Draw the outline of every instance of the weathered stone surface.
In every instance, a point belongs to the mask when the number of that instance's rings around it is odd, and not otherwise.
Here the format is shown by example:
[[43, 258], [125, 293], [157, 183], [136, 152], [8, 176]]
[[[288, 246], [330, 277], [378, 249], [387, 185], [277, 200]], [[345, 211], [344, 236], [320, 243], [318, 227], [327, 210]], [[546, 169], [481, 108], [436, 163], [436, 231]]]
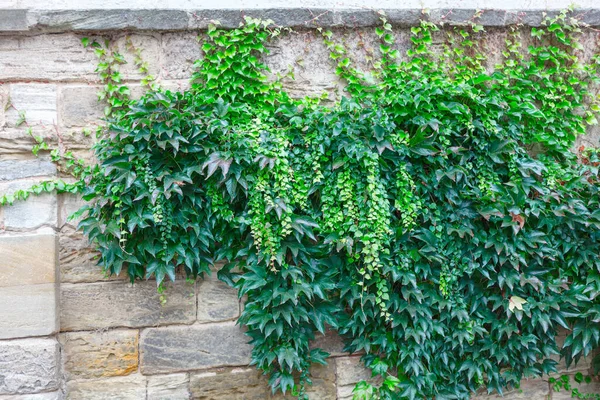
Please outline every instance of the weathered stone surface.
[[0, 400], [62, 400], [64, 395], [59, 391], [55, 391], [53, 392], [48, 392], [35, 394], [15, 395], [0, 395]]
[[324, 335], [317, 332], [315, 335], [315, 338], [311, 344], [311, 348], [320, 348], [329, 353], [331, 357], [337, 357], [345, 355], [349, 355], [343, 351], [344, 345], [342, 338], [338, 335], [336, 331], [332, 330], [327, 330]]
[[[153, 36], [149, 35], [133, 35], [123, 36], [114, 41], [115, 46], [123, 56], [127, 64], [122, 65], [120, 69], [123, 79], [128, 80], [139, 80], [145, 77], [146, 73], [141, 73], [135, 63], [135, 52], [141, 49], [141, 57], [148, 65], [148, 74], [157, 77], [160, 71], [160, 35]], [[129, 39], [135, 50], [131, 49], [128, 43]], [[132, 97], [136, 97], [134, 93]]]
[[97, 79], [95, 71], [97, 61], [93, 52], [83, 48], [79, 36], [72, 34], [59, 34], [55, 35], [15, 36], [3, 37], [0, 47], [0, 81], [70, 81], [93, 80]]
[[167, 300], [166, 304], [161, 305], [155, 281], [144, 281], [132, 285], [127, 282], [108, 282], [84, 284], [61, 284], [60, 318], [62, 331], [104, 329], [112, 327], [131, 327], [131, 328], [179, 323], [192, 323], [195, 319], [196, 314], [195, 289], [194, 285], [181, 281], [166, 284], [166, 290], [164, 294]]
[[190, 390], [193, 400], [232, 400], [236, 399], [253, 400], [261, 400], [268, 399], [270, 395], [270, 389], [264, 378], [256, 368], [238, 368], [234, 369], [223, 369], [215, 371], [194, 374], [190, 376]]
[[502, 399], [527, 400], [549, 400], [550, 390], [549, 384], [547, 381], [540, 379], [529, 380], [523, 379], [520, 384], [520, 388], [509, 391], [503, 393], [503, 396], [497, 394], [487, 395], [486, 392], [480, 393], [472, 397], [473, 400], [491, 400], [493, 399], [498, 400]]
[[[5, 229], [32, 229], [44, 226], [49, 226], [53, 227], [57, 225], [57, 204], [56, 195], [52, 193], [37, 195], [32, 195], [25, 201], [19, 201], [10, 206], [3, 207], [4, 221]], [[18, 190], [26, 190], [43, 179], [26, 179], [16, 181], [0, 182], [0, 196], [7, 194], [12, 194]]]
[[97, 259], [100, 255], [93, 247], [82, 233], [69, 226], [64, 226], [59, 235], [59, 256], [60, 278], [63, 283], [85, 283], [126, 279], [126, 273], [122, 272], [120, 276], [107, 276], [103, 271], [102, 267], [97, 265]]
[[342, 357], [335, 359], [337, 379], [337, 393], [338, 399], [352, 399], [352, 392], [355, 386], [355, 384], [362, 380], [376, 384], [381, 382], [381, 378], [373, 379], [371, 377], [371, 371], [362, 364], [359, 356], [351, 356], [349, 357]]
[[27, 15], [27, 11], [22, 9], [18, 10], [9, 10], [5, 9], [0, 11], [0, 32], [5, 31], [13, 32], [16, 31], [24, 31], [28, 30]]
[[[0, 125], [0, 156], [24, 156], [31, 157], [31, 151], [35, 141], [28, 132], [27, 127], [15, 128], [2, 128]], [[38, 126], [32, 128], [32, 135], [41, 137], [51, 146], [57, 143], [55, 130], [48, 128]], [[0, 118], [2, 117], [2, 113], [0, 110]]]
[[9, 341], [0, 341], [0, 394], [24, 394], [55, 390], [59, 388], [59, 346], [57, 340], [45, 338], [41, 339], [25, 339]]
[[53, 283], [57, 281], [57, 238], [55, 234], [51, 233], [46, 234], [10, 235], [4, 235], [0, 236], [0, 253], [2, 256], [0, 259], [0, 287], [10, 286], [29, 285], [48, 283]]
[[[315, 365], [311, 366], [311, 380], [313, 381], [313, 385], [307, 387], [307, 393], [310, 399], [329, 400], [337, 400], [336, 379], [335, 364], [332, 360], [328, 365]], [[287, 395], [279, 394], [270, 396], [270, 399], [275, 400], [280, 400], [287, 399], [291, 400], [297, 398], [288, 393]], [[267, 385], [267, 380], [264, 378], [264, 384]]]
[[81, 86], [77, 85], [75, 86], [70, 85], [59, 87], [58, 95], [59, 103], [59, 122], [61, 126], [71, 127], [76, 126], [84, 126], [94, 124], [99, 124], [104, 116], [104, 104], [99, 102], [97, 94], [101, 87], [89, 85]]
[[6, 119], [5, 114], [9, 101], [10, 98], [9, 93], [9, 86], [0, 84], [0, 129], [5, 126]]
[[200, 280], [197, 282], [198, 288], [198, 299], [197, 320], [200, 322], [212, 322], [230, 320], [239, 317], [239, 302], [236, 290], [231, 288], [225, 283], [218, 280], [214, 271], [210, 276], [206, 276], [205, 280]]
[[128, 375], [138, 370], [138, 331], [117, 329], [104, 332], [72, 332], [60, 335], [60, 340], [63, 347], [64, 369], [67, 380], [82, 378], [95, 378]]
[[0, 161], [0, 181], [5, 181], [33, 177], [52, 176], [56, 175], [56, 165], [48, 159], [40, 157], [40, 158], [20, 160], [22, 159], [8, 160]]
[[240, 327], [232, 323], [221, 323], [186, 326], [180, 326], [146, 329], [141, 336], [141, 371], [145, 374], [155, 374], [204, 369], [226, 366], [237, 366], [249, 364], [251, 348], [247, 343], [249, 339], [245, 336]]
[[138, 400], [146, 398], [146, 378], [138, 374], [133, 374], [128, 376], [98, 379], [75, 380], [67, 382], [66, 387], [66, 399], [69, 400], [130, 400]]
[[[51, 125], [58, 122], [57, 113], [57, 92], [56, 85], [48, 84], [22, 83], [10, 84], [10, 103], [12, 107], [6, 112], [6, 119], [8, 124], [14, 126], [20, 118], [20, 113], [25, 113], [25, 119], [29, 125]], [[0, 75], [2, 70], [0, 67]]]
[[147, 400], [190, 400], [190, 395], [188, 387], [189, 379], [189, 374], [181, 373], [179, 374], [161, 375], [148, 377], [147, 392]]
[[[41, 284], [20, 286], [0, 287], [0, 339], [47, 335], [54, 333], [58, 331], [57, 294], [57, 284], [53, 283], [49, 284]], [[0, 367], [0, 376], [2, 370]]]
[[202, 53], [197, 39], [198, 33], [189, 33], [168, 33], [163, 35], [162, 40], [162, 58], [163, 62], [161, 70], [161, 78], [166, 79], [189, 79], [194, 71], [193, 63], [202, 57]]

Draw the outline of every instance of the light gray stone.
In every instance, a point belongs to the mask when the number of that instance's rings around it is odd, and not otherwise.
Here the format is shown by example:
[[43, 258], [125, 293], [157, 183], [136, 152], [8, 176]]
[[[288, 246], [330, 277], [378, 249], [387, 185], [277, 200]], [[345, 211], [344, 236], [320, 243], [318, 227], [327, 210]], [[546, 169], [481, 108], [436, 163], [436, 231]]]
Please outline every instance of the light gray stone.
[[40, 157], [40, 158], [20, 160], [22, 159], [0, 161], [0, 181], [12, 180], [33, 177], [52, 176], [56, 175], [56, 165], [46, 158]]
[[[9, 156], [13, 158], [16, 156], [21, 157], [25, 155], [27, 157], [31, 157], [32, 148], [35, 143], [35, 141], [28, 132], [27, 127], [15, 128], [0, 128], [0, 156]], [[55, 132], [53, 129], [37, 126], [32, 128], [32, 134], [43, 139], [51, 146], [55, 145], [57, 141]], [[2, 113], [0, 110], [0, 118], [2, 117]]]
[[373, 384], [381, 384], [381, 378], [372, 378], [372, 372], [362, 364], [359, 356], [350, 356], [348, 357], [341, 357], [335, 359], [337, 379], [337, 393], [338, 399], [349, 400], [353, 398], [352, 392], [356, 383], [363, 380]]
[[28, 31], [27, 15], [27, 11], [22, 9], [16, 10], [0, 9], [0, 32], [5, 31], [13, 32], [18, 31]]
[[27, 125], [52, 125], [58, 122], [57, 113], [57, 90], [56, 85], [48, 84], [26, 83], [10, 84], [10, 103], [12, 107], [6, 112], [6, 119], [8, 124], [14, 126], [21, 117], [20, 114], [24, 113]]
[[[27, 339], [8, 341], [0, 341], [0, 394], [24, 394], [55, 390], [59, 388], [59, 343], [54, 339], [42, 339]], [[4, 307], [6, 303], [0, 302]]]
[[52, 334], [58, 331], [57, 293], [57, 283], [43, 284], [3, 287], [0, 288], [0, 339], [47, 335]]
[[6, 118], [5, 115], [9, 102], [9, 86], [0, 84], [0, 129], [4, 126], [6, 122]]
[[[120, 69], [123, 79], [138, 81], [147, 75], [140, 72], [135, 64], [135, 52], [141, 49], [141, 59], [148, 64], [148, 74], [157, 77], [160, 71], [160, 36], [144, 35], [130, 35], [120, 37], [114, 41], [114, 46], [123, 56], [127, 64], [121, 65]], [[140, 97], [132, 89], [132, 98]], [[134, 49], [129, 48], [128, 41], [134, 46]], [[145, 91], [144, 87], [137, 90]]]
[[47, 233], [19, 235], [4, 235], [0, 236], [0, 253], [2, 257], [0, 260], [0, 287], [31, 285], [57, 282], [57, 236], [52, 232]]
[[59, 335], [63, 350], [63, 358], [64, 372], [67, 380], [82, 378], [96, 378], [116, 376], [125, 376], [137, 371], [138, 365], [138, 331], [118, 329], [104, 332], [71, 332]]
[[104, 118], [104, 104], [100, 102], [98, 98], [99, 86], [87, 85], [83, 86], [77, 85], [59, 86], [58, 96], [59, 100], [59, 121], [61, 126], [69, 127], [78, 126], [97, 125], [102, 122], [102, 118]]
[[187, 326], [180, 326], [146, 329], [141, 336], [141, 371], [145, 374], [156, 374], [205, 369], [224, 366], [236, 366], [247, 365], [250, 361], [251, 348], [248, 344], [249, 338], [242, 332], [241, 328], [233, 323], [222, 323], [218, 324], [207, 324]]
[[162, 59], [161, 78], [166, 79], [189, 79], [194, 71], [194, 62], [202, 57], [202, 53], [197, 39], [199, 34], [193, 32], [189, 33], [167, 33], [162, 36]]
[[66, 387], [66, 400], [140, 400], [146, 398], [146, 378], [138, 374], [133, 374], [128, 376], [99, 379], [76, 380], [67, 382]]
[[191, 323], [195, 320], [196, 312], [195, 287], [186, 282], [166, 283], [166, 304], [161, 305], [155, 281], [144, 281], [132, 285], [127, 282], [108, 282], [84, 284], [61, 284], [60, 318], [62, 331], [104, 329], [112, 327], [141, 327], [180, 323]]
[[98, 61], [92, 51], [83, 48], [80, 37], [73, 34], [57, 34], [55, 35], [14, 36], [3, 37], [0, 46], [0, 81], [72, 81], [93, 80], [98, 79], [95, 70]]
[[17, 395], [0, 395], [0, 400], [62, 400], [63, 398], [62, 392], [58, 391], [49, 392], [33, 394]]
[[[55, 193], [46, 193], [38, 195], [30, 195], [26, 201], [15, 201], [13, 205], [3, 207], [5, 229], [32, 229], [44, 226], [56, 227], [57, 223], [57, 201]], [[4, 182], [0, 182], [0, 196], [7, 194], [13, 194], [18, 190], [26, 190], [30, 188], [35, 184], [40, 182], [42, 179], [28, 179], [23, 180]]]
[[197, 281], [198, 289], [198, 299], [197, 320], [202, 323], [207, 322], [214, 322], [235, 319], [239, 316], [239, 312], [240, 306], [237, 291], [226, 284], [218, 280], [215, 271], [210, 276], [206, 276], [204, 280]]
[[147, 392], [147, 400], [190, 400], [190, 393], [188, 389], [189, 378], [188, 374], [182, 373], [177, 374], [150, 376], [148, 377]]

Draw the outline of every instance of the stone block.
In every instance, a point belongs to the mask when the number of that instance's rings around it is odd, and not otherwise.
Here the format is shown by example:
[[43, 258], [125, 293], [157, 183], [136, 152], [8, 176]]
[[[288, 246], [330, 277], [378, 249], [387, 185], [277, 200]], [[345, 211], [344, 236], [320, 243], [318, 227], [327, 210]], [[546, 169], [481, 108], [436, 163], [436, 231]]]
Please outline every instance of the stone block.
[[0, 32], [7, 32], [24, 31], [28, 30], [27, 15], [27, 10], [21, 9], [16, 9], [12, 10], [8, 9], [0, 9]]
[[66, 127], [94, 125], [98, 125], [104, 117], [104, 104], [99, 102], [98, 95], [100, 87], [89, 85], [81, 86], [66, 85], [59, 87], [58, 95], [58, 102], [59, 106], [58, 111], [60, 125]]
[[[38, 195], [30, 195], [26, 201], [16, 201], [10, 206], [4, 206], [3, 209], [5, 229], [33, 229], [45, 226], [55, 227], [57, 224], [57, 201], [55, 193], [46, 193]], [[16, 181], [0, 182], [0, 196], [7, 194], [12, 194], [18, 190], [26, 190], [30, 188], [35, 184], [40, 182], [42, 179], [26, 179]]]
[[182, 373], [177, 374], [148, 376], [147, 393], [147, 400], [190, 400], [190, 395], [188, 387], [189, 379], [188, 374]]
[[41, 284], [20, 286], [0, 287], [0, 339], [47, 335], [52, 334], [58, 331], [57, 292], [57, 284], [54, 283], [50, 284]]
[[[59, 389], [59, 345], [55, 339], [46, 338], [34, 339], [26, 339], [7, 341], [0, 341], [0, 394], [24, 394], [55, 390]], [[4, 307], [5, 303], [0, 302]]]
[[192, 32], [186, 33], [169, 33], [163, 34], [162, 41], [162, 56], [161, 79], [189, 79], [194, 71], [194, 62], [202, 57], [202, 52], [197, 39], [199, 34]]
[[53, 283], [57, 281], [57, 238], [55, 234], [51, 233], [46, 234], [10, 235], [0, 236], [0, 253], [2, 257], [0, 260], [0, 287], [42, 284], [49, 283]]
[[60, 318], [62, 331], [104, 329], [114, 327], [127, 327], [132, 328], [180, 323], [180, 324], [191, 323], [196, 319], [195, 286], [185, 282], [167, 283], [164, 294], [167, 300], [166, 304], [162, 305], [154, 281], [145, 281], [132, 284], [125, 282], [107, 282], [84, 284], [61, 284]]
[[204, 280], [197, 281], [198, 289], [198, 301], [197, 318], [198, 322], [212, 322], [229, 320], [239, 318], [239, 300], [237, 295], [237, 291], [226, 284], [218, 280], [215, 271], [210, 276], [206, 276]]
[[6, 120], [5, 113], [8, 105], [10, 96], [9, 95], [9, 86], [0, 84], [0, 129], [5, 126]]
[[58, 122], [57, 113], [57, 92], [56, 85], [50, 84], [22, 83], [18, 83], [9, 85], [10, 95], [10, 103], [12, 107], [6, 112], [6, 120], [9, 125], [15, 126], [20, 118], [20, 113], [24, 113], [25, 119], [28, 125], [52, 125]]
[[66, 399], [71, 400], [133, 400], [146, 399], [146, 378], [138, 374], [133, 374], [123, 377], [117, 377], [102, 379], [92, 379], [68, 381], [66, 385]]
[[503, 399], [526, 400], [548, 400], [550, 397], [550, 389], [548, 381], [540, 379], [522, 379], [519, 389], [514, 389], [509, 391], [505, 391], [502, 395], [497, 394], [487, 395], [484, 390], [483, 393], [479, 393], [472, 397], [473, 400], [498, 400]]
[[[312, 386], [308, 386], [306, 391], [310, 399], [329, 400], [337, 400], [336, 377], [335, 364], [331, 362], [327, 365], [315, 365], [311, 366], [310, 375], [311, 373]], [[284, 395], [280, 393], [270, 396], [270, 399], [275, 400], [292, 400], [298, 398], [288, 393]], [[267, 385], [267, 380], [264, 378], [264, 384]]]
[[50, 159], [39, 157], [41, 158], [29, 159], [17, 159], [0, 161], [0, 182], [26, 178], [55, 176], [57, 171], [56, 165], [49, 160]]
[[60, 335], [60, 340], [63, 347], [64, 371], [67, 380], [82, 378], [96, 378], [128, 375], [136, 371], [138, 367], [138, 331], [118, 329], [101, 332], [71, 332]]
[[81, 37], [70, 33], [50, 35], [14, 36], [3, 37], [0, 47], [0, 81], [72, 81], [93, 80], [98, 79], [95, 70], [97, 64], [97, 60], [93, 52], [83, 47], [81, 43]]
[[59, 236], [59, 258], [60, 278], [62, 283], [86, 283], [126, 279], [126, 273], [122, 272], [119, 276], [108, 276], [103, 270], [101, 266], [97, 265], [99, 254], [93, 247], [82, 233], [69, 226], [64, 226], [61, 230]]
[[352, 399], [353, 397], [352, 392], [355, 386], [355, 384], [363, 380], [373, 384], [381, 384], [381, 378], [373, 378], [370, 370], [364, 366], [360, 360], [360, 356], [350, 356], [348, 357], [342, 357], [335, 359], [337, 379], [337, 391], [338, 399]]
[[[8, 156], [12, 157], [16, 155], [20, 157], [26, 155], [27, 157], [31, 157], [31, 151], [35, 141], [28, 132], [27, 127], [15, 128], [0, 128], [0, 156]], [[57, 145], [56, 132], [50, 127], [45, 127], [35, 126], [31, 128], [31, 132], [34, 136], [38, 136], [44, 139], [51, 147]], [[0, 118], [2, 115], [1, 110], [0, 112]]]
[[237, 368], [235, 369], [223, 369], [215, 371], [194, 374], [190, 376], [190, 390], [193, 400], [233, 400], [237, 399], [252, 400], [263, 400], [269, 398], [271, 392], [266, 380], [256, 368]]
[[326, 330], [324, 336], [318, 332], [315, 333], [315, 338], [311, 344], [311, 348], [320, 348], [330, 354], [330, 357], [337, 357], [341, 356], [349, 354], [343, 351], [344, 345], [342, 338], [338, 335], [336, 331], [332, 330]]
[[229, 366], [240, 366], [249, 364], [250, 360], [251, 347], [248, 343], [249, 339], [242, 331], [240, 327], [232, 323], [221, 323], [219, 324], [207, 324], [187, 326], [178, 326], [148, 329], [142, 332], [140, 345], [141, 357], [141, 372], [147, 375], [204, 369]]
[[17, 395], [5, 395], [7, 396], [0, 395], [0, 400], [63, 400], [62, 392], [58, 391], [49, 392], [33, 394]]
[[[144, 35], [127, 35], [136, 50], [141, 50], [141, 59], [148, 64], [148, 73], [154, 77], [158, 77], [160, 70], [160, 36]], [[138, 81], [145, 77], [146, 74], [140, 72], [135, 65], [135, 54], [128, 48], [127, 41], [127, 36], [122, 36], [114, 41], [114, 45], [123, 56], [128, 64], [120, 65], [120, 71], [124, 80], [133, 80]]]

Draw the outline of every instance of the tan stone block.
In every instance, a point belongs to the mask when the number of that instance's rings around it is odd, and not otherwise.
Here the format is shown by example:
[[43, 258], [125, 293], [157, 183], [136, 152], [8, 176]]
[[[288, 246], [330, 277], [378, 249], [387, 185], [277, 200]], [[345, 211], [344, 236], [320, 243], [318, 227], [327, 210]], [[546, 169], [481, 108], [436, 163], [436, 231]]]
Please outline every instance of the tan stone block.
[[[337, 400], [336, 378], [335, 365], [332, 359], [327, 365], [315, 365], [311, 366], [310, 374], [313, 384], [307, 387], [306, 391], [310, 399], [329, 400]], [[297, 398], [288, 392], [284, 395], [280, 393], [270, 396], [270, 400], [292, 400]], [[265, 385], [267, 385], [267, 380], [264, 378]]]
[[[44, 226], [55, 227], [57, 224], [57, 201], [55, 193], [45, 193], [37, 195], [30, 195], [26, 201], [16, 201], [10, 206], [3, 207], [4, 221], [5, 229], [35, 229]], [[13, 194], [18, 190], [25, 190], [29, 189], [34, 185], [40, 182], [52, 178], [37, 178], [4, 182], [0, 182], [0, 196], [7, 194]]]
[[250, 400], [264, 400], [269, 398], [270, 394], [270, 389], [266, 380], [258, 370], [254, 368], [235, 368], [233, 369], [221, 369], [209, 372], [194, 374], [190, 376], [190, 390], [193, 400], [235, 400], [239, 399]]
[[101, 379], [96, 379], [76, 380], [68, 381], [66, 385], [66, 400], [138, 400], [146, 398], [146, 378], [138, 374], [133, 374], [123, 377], [116, 377]]
[[57, 283], [51, 283], [47, 284], [42, 284], [19, 286], [0, 287], [0, 339], [48, 335], [58, 332], [57, 291]]
[[381, 384], [381, 378], [372, 378], [372, 374], [370, 370], [364, 366], [360, 360], [360, 356], [349, 356], [335, 359], [337, 379], [337, 393], [338, 399], [352, 399], [353, 397], [352, 391], [357, 383], [363, 380], [376, 385]]
[[162, 59], [161, 78], [166, 79], [189, 79], [194, 71], [194, 62], [202, 57], [202, 52], [200, 48], [201, 43], [197, 41], [198, 35], [196, 32], [186, 32], [178, 33], [164, 33], [162, 39]]
[[34, 235], [6, 235], [0, 236], [0, 254], [2, 255], [0, 259], [0, 287], [13, 286], [30, 285], [56, 282], [57, 276], [57, 238], [55, 234], [36, 234]]
[[189, 378], [188, 374], [182, 373], [175, 374], [152, 376], [148, 376], [147, 393], [147, 400], [190, 400], [190, 394], [188, 388]]
[[191, 323], [195, 321], [196, 315], [195, 285], [182, 281], [167, 283], [165, 292], [166, 304], [161, 304], [155, 281], [149, 281], [137, 282], [133, 285], [123, 281], [82, 284], [69, 284], [65, 283], [61, 285], [60, 318], [62, 331], [105, 329], [112, 327], [128, 327], [132, 328], [180, 323]]
[[128, 375], [138, 370], [138, 330], [122, 330], [118, 329], [101, 332], [72, 332], [59, 335], [63, 346], [64, 368], [65, 374], [68, 380], [82, 378], [95, 378]]

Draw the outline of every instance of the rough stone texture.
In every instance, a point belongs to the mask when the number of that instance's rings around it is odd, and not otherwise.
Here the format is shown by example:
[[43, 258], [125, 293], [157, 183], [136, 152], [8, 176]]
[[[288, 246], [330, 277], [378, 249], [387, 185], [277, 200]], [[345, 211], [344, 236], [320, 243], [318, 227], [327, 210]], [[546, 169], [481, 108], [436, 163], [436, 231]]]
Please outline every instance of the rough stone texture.
[[[30, 196], [27, 201], [17, 201], [11, 206], [3, 207], [4, 221], [4, 228], [14, 230], [33, 229], [44, 226], [49, 226], [53, 227], [57, 225], [57, 204], [56, 195], [51, 193], [46, 193], [40, 195]], [[0, 196], [7, 194], [12, 194], [18, 190], [25, 190], [45, 179], [28, 179], [15, 181], [0, 182]]]
[[48, 392], [35, 394], [17, 395], [0, 395], [0, 400], [62, 400], [63, 398], [62, 392], [58, 391]]
[[311, 348], [320, 348], [329, 353], [331, 357], [337, 357], [345, 355], [349, 355], [343, 351], [344, 345], [342, 338], [338, 335], [336, 331], [332, 330], [327, 330], [324, 335], [317, 332], [315, 335], [315, 338], [311, 344]]
[[[17, 123], [20, 113], [25, 113], [25, 119], [28, 125], [51, 125], [57, 123], [57, 92], [56, 85], [42, 84], [19, 83], [10, 85], [10, 103], [12, 107], [6, 112], [7, 123], [13, 126]], [[0, 66], [0, 75], [2, 70]]]
[[237, 368], [235, 369], [225, 369], [218, 371], [200, 373], [191, 375], [190, 380], [190, 391], [194, 400], [232, 400], [236, 399], [253, 400], [261, 400], [268, 399], [270, 395], [270, 390], [260, 372], [254, 368]]
[[[313, 385], [307, 388], [307, 393], [310, 399], [329, 400], [337, 400], [336, 381], [336, 375], [335, 364], [332, 359], [328, 365], [313, 365], [310, 372]], [[269, 397], [274, 400], [284, 400], [282, 399], [291, 400], [297, 398], [290, 395], [291, 394], [278, 394], [274, 396], [272, 395]], [[264, 379], [265, 385], [267, 385], [266, 379]]]
[[55, 339], [27, 339], [8, 341], [0, 341], [0, 394], [23, 394], [55, 390], [59, 388], [59, 367], [58, 363], [59, 355], [59, 345]]
[[104, 329], [112, 327], [140, 327], [161, 325], [177, 323], [190, 323], [194, 321], [196, 313], [195, 294], [195, 287], [185, 282], [179, 281], [173, 284], [169, 283], [165, 292], [167, 300], [166, 305], [161, 305], [155, 281], [146, 281], [132, 285], [126, 282], [110, 282], [83, 284], [61, 284], [60, 323], [61, 331]]
[[202, 53], [197, 39], [198, 33], [168, 33], [163, 35], [162, 42], [162, 58], [163, 62], [160, 76], [164, 79], [189, 79], [194, 71], [193, 65], [195, 61], [202, 57]]
[[230, 287], [225, 283], [218, 280], [214, 271], [210, 276], [206, 276], [205, 280], [198, 281], [198, 297], [197, 318], [198, 322], [211, 322], [228, 320], [237, 318], [239, 315], [239, 302], [236, 290]]
[[147, 392], [147, 396], [146, 400], [190, 400], [190, 395], [188, 387], [189, 379], [188, 374], [180, 373], [181, 374], [176, 374], [153, 376], [148, 376]]
[[128, 80], [134, 80], [138, 81], [146, 76], [141, 73], [135, 65], [135, 52], [128, 50], [127, 39], [128, 37], [136, 50], [141, 50], [141, 57], [148, 65], [148, 73], [153, 76], [158, 77], [160, 65], [160, 36], [144, 35], [131, 35], [118, 38], [114, 43], [119, 52], [123, 55], [127, 64], [121, 66], [120, 69], [123, 79]]
[[9, 286], [30, 285], [48, 283], [53, 283], [57, 281], [56, 267], [57, 261], [57, 238], [52, 232], [47, 234], [23, 235], [6, 235], [0, 236], [0, 253], [2, 256], [0, 259], [0, 287]]
[[69, 85], [59, 87], [58, 95], [59, 101], [59, 122], [61, 126], [69, 127], [78, 126], [97, 125], [104, 116], [104, 105], [98, 101], [98, 92], [101, 87], [92, 85], [78, 86]]
[[82, 378], [95, 378], [128, 375], [138, 370], [138, 330], [110, 330], [106, 332], [72, 332], [60, 335], [60, 340], [63, 347], [64, 369], [67, 380]]
[[56, 175], [56, 165], [46, 158], [40, 157], [41, 158], [20, 160], [21, 159], [0, 161], [0, 182], [5, 181], [25, 178], [47, 176], [51, 176]]
[[382, 382], [379, 378], [375, 380], [371, 378], [371, 371], [362, 365], [359, 356], [352, 356], [350, 357], [343, 357], [335, 359], [337, 379], [337, 393], [338, 399], [353, 399], [352, 391], [354, 388], [355, 384], [362, 380], [376, 384]]
[[59, 237], [59, 262], [61, 278], [61, 282], [66, 283], [75, 283], [94, 282], [114, 280], [126, 280], [125, 271], [119, 276], [108, 276], [103, 272], [102, 267], [97, 265], [97, 258], [99, 254], [89, 243], [86, 237], [79, 231], [70, 226], [66, 226], [61, 229]]
[[[22, 127], [20, 128], [0, 128], [0, 157], [20, 157], [24, 156], [31, 157], [32, 146], [36, 143], [28, 132], [26, 128]], [[32, 128], [32, 135], [42, 137], [50, 146], [55, 145], [57, 141], [55, 131], [49, 127], [44, 127], [36, 126]], [[0, 117], [2, 115], [0, 110]]]
[[[596, 376], [589, 384], [584, 383], [578, 384], [574, 380], [572, 375], [570, 381], [573, 389], [578, 389], [581, 394], [600, 394], [600, 378]], [[564, 400], [573, 399], [571, 392], [564, 389], [560, 389], [562, 390], [556, 391], [552, 390], [551, 399], [554, 400]]]
[[498, 394], [487, 395], [485, 392], [476, 395], [471, 398], [474, 400], [498, 400], [502, 399], [521, 400], [549, 400], [550, 389], [549, 384], [547, 381], [539, 379], [533, 380], [529, 380], [523, 379], [520, 384], [520, 388], [504, 392], [502, 396]]
[[[48, 335], [58, 331], [57, 293], [57, 284], [44, 284], [4, 287], [0, 287], [0, 339]], [[0, 368], [0, 376], [2, 369]]]
[[146, 378], [138, 374], [134, 374], [123, 377], [117, 377], [102, 379], [75, 380], [67, 382], [66, 389], [66, 400], [73, 400], [138, 400], [146, 398]]
[[240, 327], [232, 323], [222, 323], [220, 324], [208, 324], [188, 326], [179, 326], [160, 328], [153, 328], [143, 331], [141, 338], [141, 371], [145, 374], [155, 374], [213, 368], [215, 367], [247, 365], [250, 361], [251, 346], [246, 343], [250, 340], [242, 331]]
[[5, 125], [6, 121], [5, 113], [8, 106], [10, 96], [9, 95], [9, 86], [0, 84], [0, 129]]
[[[0, 15], [0, 32], [5, 31], [24, 31], [28, 30], [27, 15], [26, 10], [2, 10], [2, 13]], [[0, 1], [0, 5], [2, 4]]]
[[20, 36], [8, 37], [3, 37], [0, 46], [0, 81], [84, 81], [97, 79], [95, 71], [97, 62], [93, 52], [83, 48], [79, 36], [71, 34], [59, 34], [55, 35]]

